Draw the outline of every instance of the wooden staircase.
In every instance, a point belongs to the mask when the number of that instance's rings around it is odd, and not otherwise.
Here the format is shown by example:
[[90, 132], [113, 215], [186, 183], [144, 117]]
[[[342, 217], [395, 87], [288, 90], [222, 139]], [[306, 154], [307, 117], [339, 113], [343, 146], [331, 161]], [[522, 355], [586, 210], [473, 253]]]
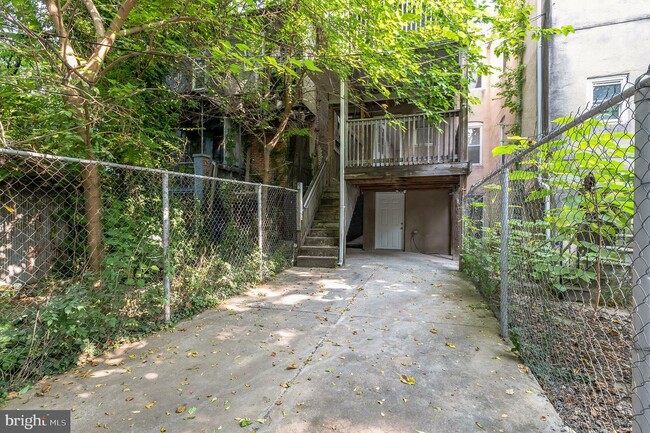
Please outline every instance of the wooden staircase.
[[332, 184], [324, 190], [312, 224], [306, 237], [303, 246], [299, 249], [296, 263], [298, 267], [311, 267], [332, 268], [336, 267], [338, 262], [339, 218], [339, 184]]

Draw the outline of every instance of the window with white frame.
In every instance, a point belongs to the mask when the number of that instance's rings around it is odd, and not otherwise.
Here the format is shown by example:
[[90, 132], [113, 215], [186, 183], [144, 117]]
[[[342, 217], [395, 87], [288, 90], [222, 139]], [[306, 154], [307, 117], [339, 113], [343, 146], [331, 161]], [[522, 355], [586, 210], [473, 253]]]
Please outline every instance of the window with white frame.
[[467, 142], [468, 146], [468, 157], [469, 161], [473, 164], [481, 164], [482, 136], [482, 124], [478, 123], [470, 123], [468, 126], [468, 138]]
[[[614, 76], [601, 77], [588, 79], [587, 88], [588, 103], [593, 107], [607, 100], [620, 93], [624, 88], [627, 79], [627, 75], [618, 75]], [[605, 110], [601, 115], [602, 120], [606, 122], [617, 122], [621, 120], [622, 116], [622, 103]]]
[[480, 89], [483, 87], [482, 84], [482, 76], [480, 75], [476, 72], [471, 72], [468, 77], [469, 83], [469, 89]]

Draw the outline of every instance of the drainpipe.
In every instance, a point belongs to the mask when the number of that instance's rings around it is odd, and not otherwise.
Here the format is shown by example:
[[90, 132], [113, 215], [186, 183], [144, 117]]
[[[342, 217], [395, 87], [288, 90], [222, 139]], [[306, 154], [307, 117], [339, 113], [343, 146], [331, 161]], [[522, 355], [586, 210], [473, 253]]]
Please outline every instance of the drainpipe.
[[[540, 38], [537, 43], [536, 82], [536, 86], [537, 126], [538, 138], [541, 138], [546, 131], [544, 131], [543, 88], [543, 45], [542, 38]], [[541, 25], [542, 29], [546, 27], [546, 16], [542, 9], [543, 9], [543, 0], [537, 0], [537, 13], [542, 21]], [[545, 215], [548, 215], [551, 208], [551, 197], [548, 195], [544, 197], [544, 205]], [[541, 175], [539, 178], [540, 185], [545, 189], [550, 189], [550, 186], [543, 182]], [[546, 228], [546, 238], [549, 242], [551, 238], [551, 230]]]
[[344, 178], [347, 130], [347, 87], [345, 79], [341, 78], [340, 83], [340, 122], [339, 135], [340, 133], [339, 178], [340, 187], [339, 196], [339, 203], [340, 207], [339, 211], [339, 256], [338, 265], [342, 267], [345, 263], [346, 243], [346, 215], [345, 176]]
[[[543, 106], [542, 108], [543, 100], [543, 61], [542, 48], [543, 50], [542, 38], [540, 38], [537, 43], [536, 78], [536, 84], [537, 128], [537, 133], [540, 138], [544, 132], [543, 129]], [[545, 28], [545, 16], [542, 14], [543, 0], [537, 0], [537, 11], [542, 20], [541, 27]]]

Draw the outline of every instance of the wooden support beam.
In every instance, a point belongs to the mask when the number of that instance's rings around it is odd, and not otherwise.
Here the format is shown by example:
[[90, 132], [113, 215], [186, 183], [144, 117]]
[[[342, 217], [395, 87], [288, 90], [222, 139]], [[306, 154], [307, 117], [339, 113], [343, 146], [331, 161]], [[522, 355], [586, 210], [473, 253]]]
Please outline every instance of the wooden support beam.
[[345, 179], [354, 183], [361, 180], [374, 179], [384, 181], [387, 179], [393, 179], [413, 177], [429, 177], [452, 176], [466, 176], [469, 172], [468, 163], [449, 163], [421, 165], [395, 166], [356, 167], [346, 169]]

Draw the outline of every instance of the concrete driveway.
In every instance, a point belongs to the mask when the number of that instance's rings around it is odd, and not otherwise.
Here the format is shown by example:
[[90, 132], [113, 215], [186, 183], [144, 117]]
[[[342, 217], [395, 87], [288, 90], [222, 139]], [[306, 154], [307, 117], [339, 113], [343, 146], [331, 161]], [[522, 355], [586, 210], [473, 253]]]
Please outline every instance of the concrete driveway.
[[72, 409], [72, 432], [237, 432], [248, 431], [289, 433], [344, 432], [367, 433], [468, 432], [563, 432], [563, 424], [533, 378], [509, 351], [510, 345], [499, 338], [496, 321], [473, 286], [459, 275], [456, 262], [424, 255], [396, 252], [366, 253], [351, 249], [345, 269], [290, 269], [273, 280], [225, 303], [221, 309], [210, 311], [177, 325], [173, 332], [164, 332], [120, 349], [98, 360], [96, 365], [48, 380], [45, 394], [42, 383], [19, 399], [11, 400], [7, 408]]

